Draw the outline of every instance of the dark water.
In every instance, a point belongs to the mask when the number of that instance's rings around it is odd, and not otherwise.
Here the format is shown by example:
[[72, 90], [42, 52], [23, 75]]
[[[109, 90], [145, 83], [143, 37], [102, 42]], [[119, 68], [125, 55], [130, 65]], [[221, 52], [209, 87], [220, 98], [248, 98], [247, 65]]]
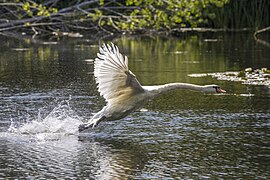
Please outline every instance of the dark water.
[[270, 68], [270, 52], [268, 47], [256, 43], [250, 34], [208, 34], [206, 35], [188, 35], [182, 38], [148, 37], [125, 37], [112, 40], [129, 59], [129, 66], [143, 85], [149, 85], [173, 82], [185, 82], [199, 84], [218, 84], [229, 92], [223, 95], [212, 95], [186, 91], [173, 91], [159, 97], [145, 106], [145, 110], [136, 112], [121, 120], [102, 123], [96, 128], [85, 133], [78, 134], [77, 128], [80, 123], [87, 120], [96, 112], [104, 106], [105, 102], [98, 94], [93, 76], [93, 63], [91, 59], [95, 58], [99, 45], [105, 41], [95, 42], [90, 41], [86, 38], [55, 41], [41, 42], [0, 37], [0, 93], [0, 178], [57, 179], [83, 179], [87, 178], [100, 179], [213, 179], [217, 178], [232, 179], [270, 179], [270, 87], [243, 85], [238, 82], [218, 81], [209, 77], [195, 78], [189, 77], [188, 74], [196, 73], [238, 71], [248, 67], [263, 68]]

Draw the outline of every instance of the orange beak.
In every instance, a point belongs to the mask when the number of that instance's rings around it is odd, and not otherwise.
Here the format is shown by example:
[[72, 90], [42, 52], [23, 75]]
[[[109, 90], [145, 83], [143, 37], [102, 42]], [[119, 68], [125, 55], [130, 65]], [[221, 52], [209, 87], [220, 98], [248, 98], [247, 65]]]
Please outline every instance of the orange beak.
[[226, 93], [226, 91], [220, 88], [218, 88], [216, 89], [217, 93]]

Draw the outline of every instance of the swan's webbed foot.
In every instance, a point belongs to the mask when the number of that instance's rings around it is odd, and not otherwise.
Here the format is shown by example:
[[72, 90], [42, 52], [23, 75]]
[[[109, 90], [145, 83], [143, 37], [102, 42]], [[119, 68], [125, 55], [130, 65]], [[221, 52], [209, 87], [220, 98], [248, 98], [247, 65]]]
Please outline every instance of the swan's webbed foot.
[[85, 124], [81, 124], [79, 127], [79, 132], [83, 131], [92, 127], [93, 128], [97, 125], [93, 123], [83, 123]]
[[98, 124], [102, 118], [98, 118], [96, 119], [92, 119], [88, 122], [80, 125], [79, 128], [79, 132], [83, 131], [91, 127], [94, 128], [97, 124], [98, 126]]
[[86, 123], [79, 125], [79, 132], [83, 131], [89, 128], [90, 126]]

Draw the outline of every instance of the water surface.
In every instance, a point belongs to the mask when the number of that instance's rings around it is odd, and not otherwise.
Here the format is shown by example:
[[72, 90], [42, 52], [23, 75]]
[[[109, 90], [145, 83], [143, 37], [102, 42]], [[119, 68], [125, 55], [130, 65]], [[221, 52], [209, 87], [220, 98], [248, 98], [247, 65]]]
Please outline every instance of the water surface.
[[[234, 71], [240, 71], [247, 67], [270, 68], [270, 53], [269, 48], [255, 42], [251, 34], [219, 34], [187, 35], [183, 37], [125, 37], [97, 42], [90, 41], [86, 38], [60, 40], [60, 41], [49, 40], [45, 43], [41, 41], [23, 40], [1, 37], [0, 80], [0, 178], [25, 178], [48, 179], [52, 178], [73, 179], [84, 178], [107, 179], [196, 179], [223, 178], [230, 179], [243, 178], [270, 179], [270, 87], [243, 85], [238, 82], [219, 81], [210, 77], [192, 78], [188, 74]], [[84, 133], [77, 133], [79, 123], [87, 121], [96, 112], [105, 105], [103, 98], [99, 97], [93, 75], [93, 62], [100, 44], [112, 40], [129, 59], [130, 70], [137, 75], [138, 80], [144, 85], [150, 85], [174, 82], [185, 82], [199, 84], [218, 84], [229, 92], [223, 95], [212, 95], [186, 91], [173, 91], [163, 95], [147, 104], [144, 110], [135, 112], [122, 120], [101, 123], [99, 126]]]

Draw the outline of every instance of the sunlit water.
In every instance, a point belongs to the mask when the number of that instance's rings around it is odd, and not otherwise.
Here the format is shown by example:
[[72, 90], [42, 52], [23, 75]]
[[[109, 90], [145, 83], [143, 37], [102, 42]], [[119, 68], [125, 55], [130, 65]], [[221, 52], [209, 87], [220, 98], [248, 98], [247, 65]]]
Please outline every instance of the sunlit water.
[[146, 105], [142, 111], [138, 111], [121, 120], [101, 123], [97, 128], [81, 133], [77, 132], [79, 124], [86, 121], [96, 112], [104, 106], [105, 102], [98, 94], [93, 76], [93, 60], [100, 44], [85, 39], [65, 40], [54, 43], [43, 43], [36, 41], [25, 41], [1, 37], [0, 80], [0, 178], [57, 179], [211, 179], [219, 178], [232, 179], [270, 179], [270, 173], [270, 90], [269, 86], [244, 85], [238, 82], [219, 81], [210, 77], [190, 77], [189, 74], [234, 71], [238, 71], [248, 67], [260, 68], [265, 67], [270, 68], [269, 61], [270, 57], [269, 48], [255, 43], [250, 34], [233, 34], [227, 35], [210, 34], [206, 35], [190, 35], [182, 38], [144, 37], [122, 38], [113, 40], [119, 47], [122, 52], [129, 57], [130, 68], [143, 85], [161, 84], [171, 82], [186, 82], [198, 84], [218, 84], [229, 93], [221, 95], [212, 95], [186, 91], [173, 91], [163, 95]]

